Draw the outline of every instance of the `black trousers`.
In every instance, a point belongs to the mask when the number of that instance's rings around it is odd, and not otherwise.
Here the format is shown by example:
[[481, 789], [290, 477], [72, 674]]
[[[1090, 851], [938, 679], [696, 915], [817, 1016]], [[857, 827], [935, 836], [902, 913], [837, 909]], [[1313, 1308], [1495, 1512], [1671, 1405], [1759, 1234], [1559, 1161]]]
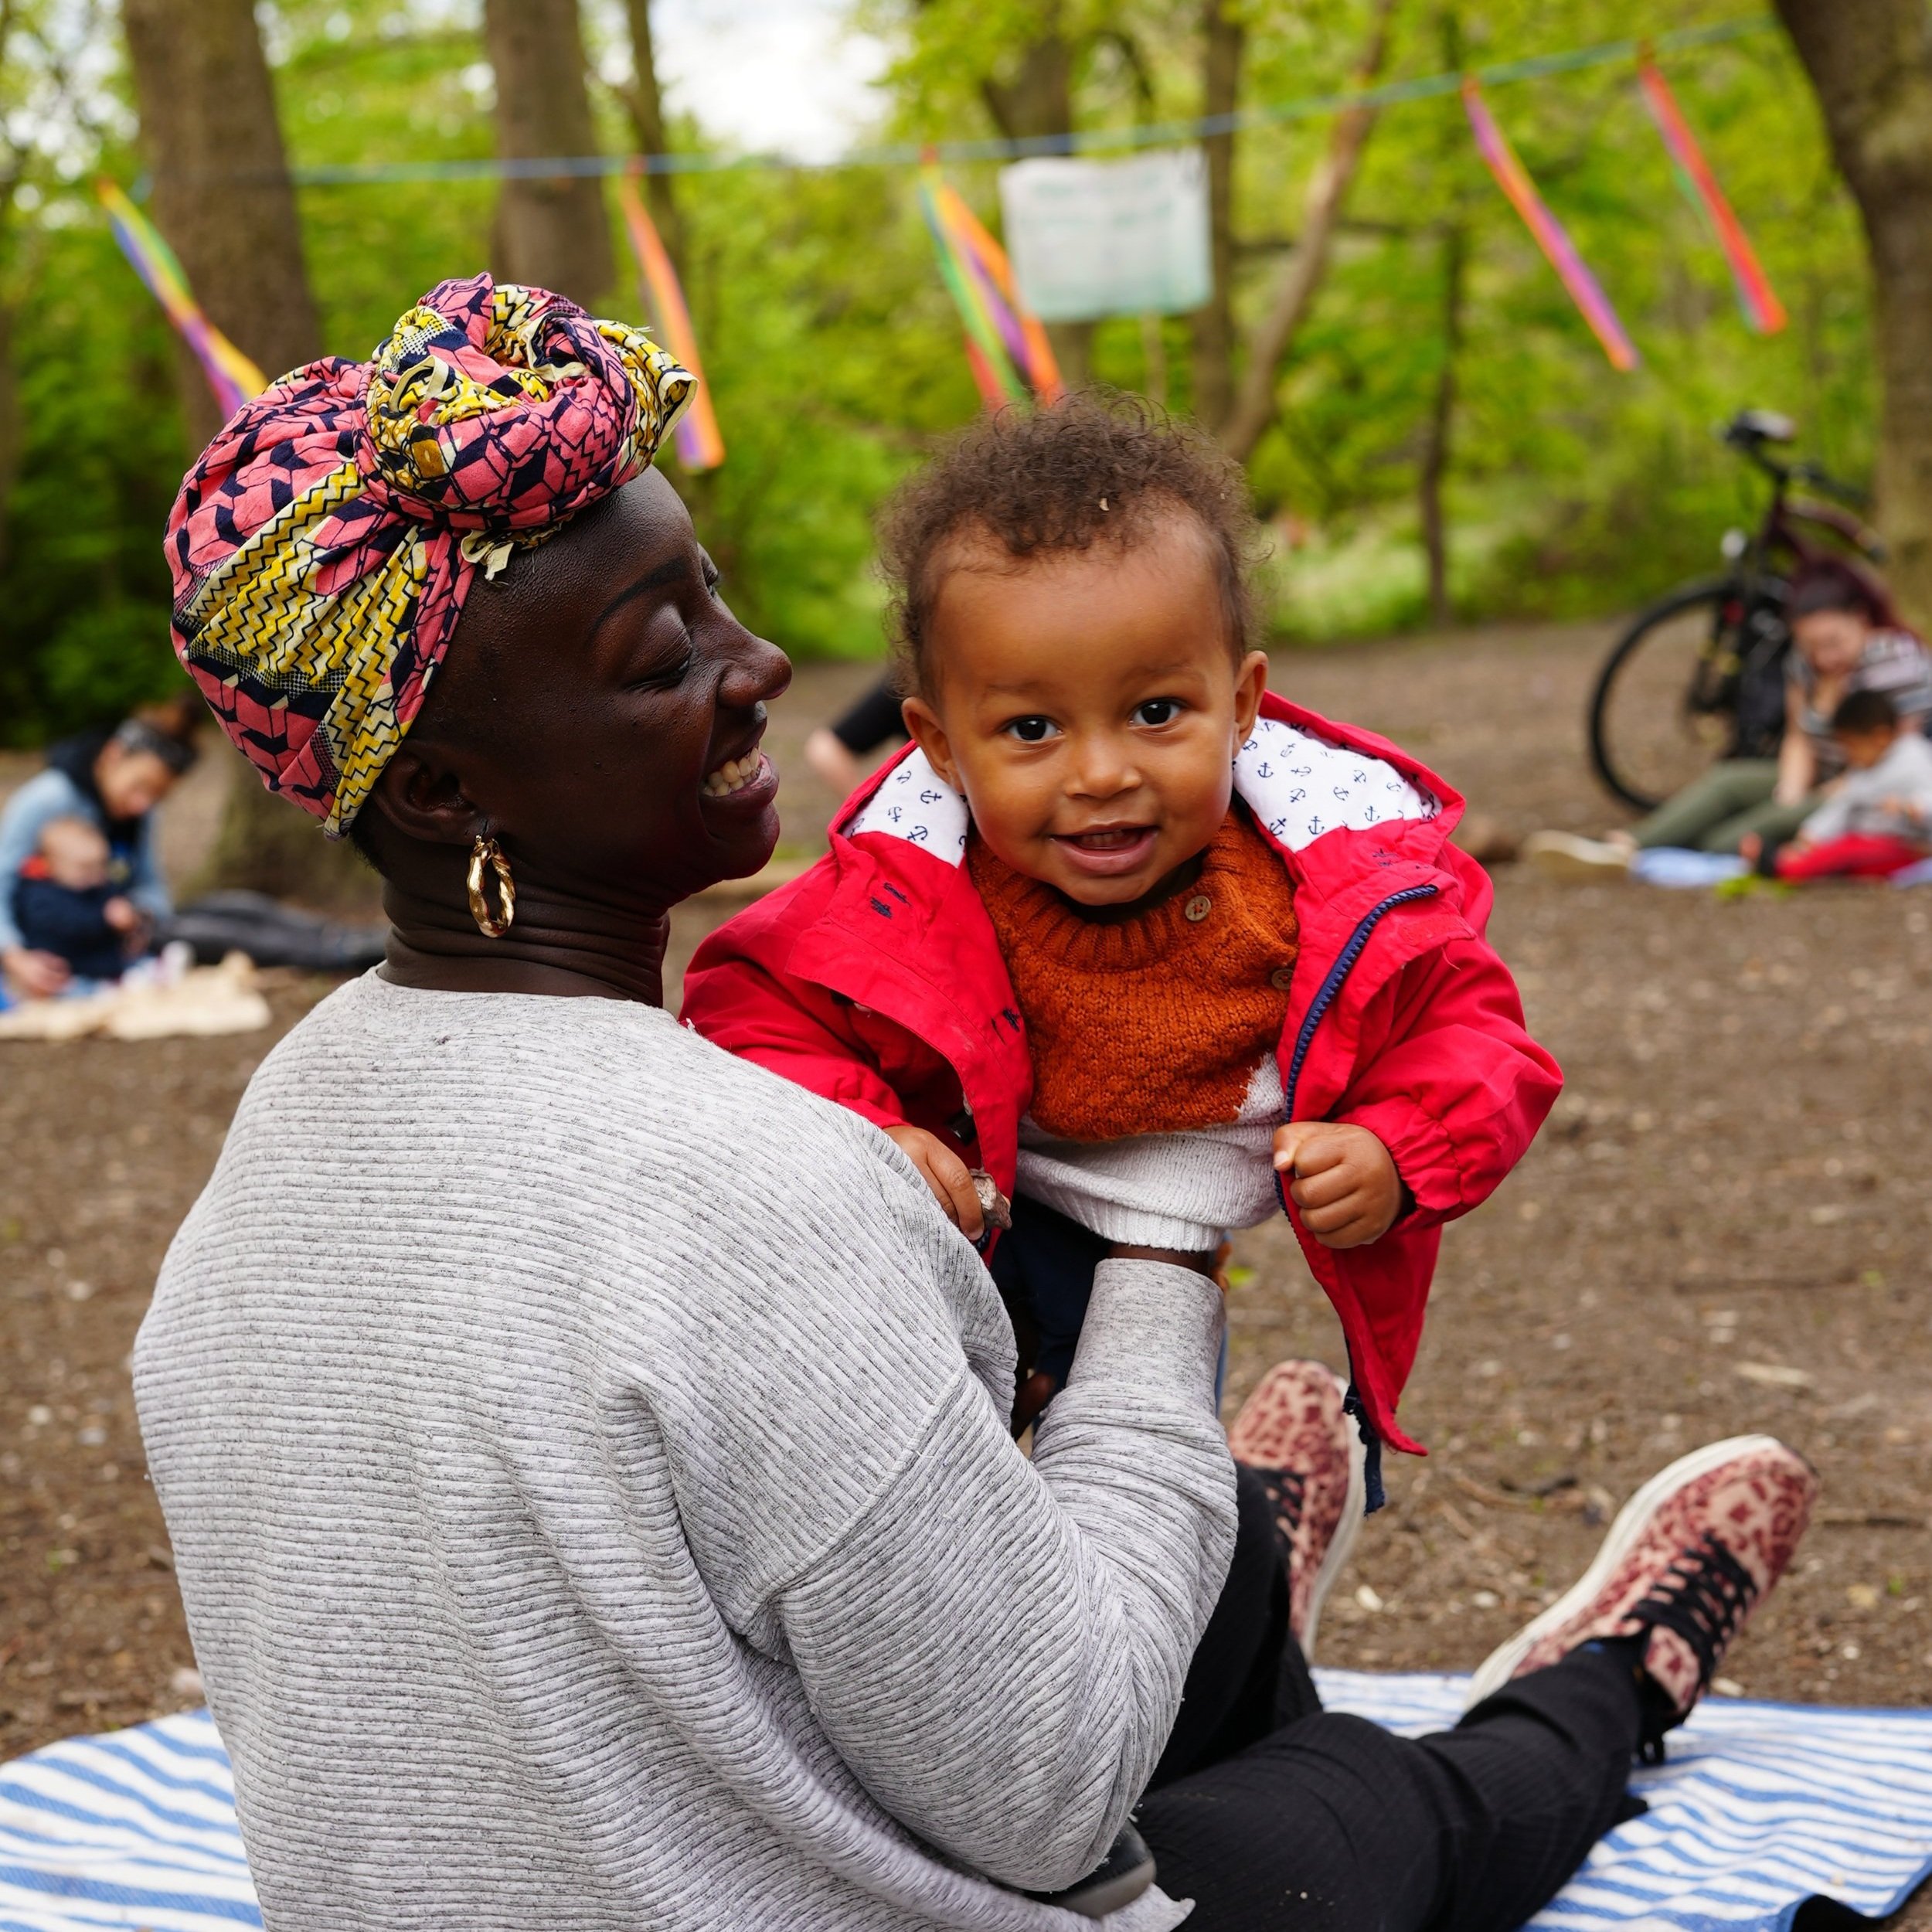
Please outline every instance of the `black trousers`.
[[1287, 1586], [1270, 1515], [1257, 1481], [1240, 1471], [1240, 1532], [1230, 1579], [1191, 1668], [1181, 1714], [1135, 1821], [1155, 1857], [1163, 1890], [1197, 1902], [1188, 1932], [1274, 1932], [1303, 1926], [1346, 1932], [1512, 1932], [1560, 1889], [1600, 1834], [1629, 1811], [1624, 1784], [1640, 1734], [1640, 1697], [1630, 1658], [1613, 1649], [1578, 1651], [1554, 1667], [1522, 1678], [1468, 1713], [1454, 1730], [1417, 1740], [1403, 1740], [1357, 1716], [1323, 1712], [1305, 1663], [1288, 1632]]

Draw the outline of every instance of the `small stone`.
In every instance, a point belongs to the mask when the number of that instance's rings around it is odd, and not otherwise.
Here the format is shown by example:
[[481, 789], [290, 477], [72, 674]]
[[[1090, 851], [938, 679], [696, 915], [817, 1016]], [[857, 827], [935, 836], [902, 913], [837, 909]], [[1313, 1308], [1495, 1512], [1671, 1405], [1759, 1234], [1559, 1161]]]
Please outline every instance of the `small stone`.
[[1383, 1608], [1383, 1599], [1371, 1586], [1365, 1583], [1359, 1587], [1355, 1593], [1355, 1600], [1362, 1608], [1372, 1613], [1379, 1612]]
[[205, 1696], [202, 1678], [198, 1669], [190, 1667], [181, 1667], [172, 1672], [169, 1682], [171, 1692], [179, 1697], [200, 1699]]

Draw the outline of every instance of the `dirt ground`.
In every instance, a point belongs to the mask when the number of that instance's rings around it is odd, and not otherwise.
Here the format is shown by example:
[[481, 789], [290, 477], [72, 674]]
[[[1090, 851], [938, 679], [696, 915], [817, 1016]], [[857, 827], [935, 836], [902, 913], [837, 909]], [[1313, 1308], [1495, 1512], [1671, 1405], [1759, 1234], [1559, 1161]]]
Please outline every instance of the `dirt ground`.
[[[1614, 1507], [1662, 1462], [1704, 1440], [1750, 1429], [1772, 1429], [1810, 1455], [1824, 1475], [1822, 1513], [1794, 1573], [1730, 1657], [1724, 1687], [1757, 1697], [1843, 1703], [1917, 1704], [1932, 1695], [1932, 1298], [1927, 1295], [1932, 1196], [1924, 1185], [1932, 1099], [1932, 895], [1849, 887], [1731, 902], [1628, 886], [1561, 888], [1502, 866], [1492, 934], [1519, 975], [1532, 1027], [1563, 1062], [1570, 1084], [1549, 1128], [1495, 1199], [1450, 1232], [1404, 1420], [1434, 1453], [1389, 1470], [1390, 1508], [1369, 1522], [1321, 1631], [1324, 1662], [1389, 1668], [1469, 1667], [1575, 1576]], [[218, 1042], [0, 1047], [0, 1757], [71, 1732], [124, 1723], [194, 1701], [191, 1654], [130, 1403], [127, 1355], [166, 1240], [208, 1174], [238, 1095], [274, 1033]], [[1600, 824], [1611, 817], [1583, 767], [1579, 716], [1602, 630], [1485, 631], [1282, 659], [1276, 688], [1406, 743], [1509, 828]], [[1230, 1405], [1281, 1355], [1338, 1355], [1336, 1325], [1280, 1224], [1239, 1242]], [[787, 845], [809, 849], [832, 804], [795, 755], [804, 730], [860, 686], [861, 667], [802, 672], [770, 740], [786, 783]], [[220, 794], [211, 775], [170, 831], [179, 867], [205, 838]], [[680, 911], [675, 966], [724, 907], [702, 902]], [[315, 985], [276, 994], [277, 1031], [327, 988]], [[1923, 1903], [1901, 1922], [1932, 1925]]]

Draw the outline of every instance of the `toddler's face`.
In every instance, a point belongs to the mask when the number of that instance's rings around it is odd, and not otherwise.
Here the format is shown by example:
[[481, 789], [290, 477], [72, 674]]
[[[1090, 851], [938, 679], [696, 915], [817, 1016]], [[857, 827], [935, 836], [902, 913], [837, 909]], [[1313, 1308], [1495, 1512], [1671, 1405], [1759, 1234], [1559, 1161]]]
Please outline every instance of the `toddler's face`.
[[1889, 728], [1876, 730], [1833, 733], [1849, 767], [1855, 770], [1869, 770], [1880, 763], [1894, 742], [1896, 733]]
[[1192, 516], [1176, 510], [1124, 548], [1107, 546], [1021, 563], [988, 549], [962, 549], [942, 583], [930, 624], [930, 695], [908, 701], [906, 719], [937, 770], [965, 792], [979, 834], [1002, 862], [1088, 906], [1128, 906], [1150, 893], [1209, 843], [1230, 808], [1233, 755], [1253, 726], [1267, 676], [1267, 658], [1257, 651], [1237, 663], [1230, 654], [1209, 541]]
[[39, 849], [53, 883], [70, 890], [91, 890], [107, 883], [111, 852], [106, 840], [96, 828], [78, 820], [56, 820], [43, 828]]

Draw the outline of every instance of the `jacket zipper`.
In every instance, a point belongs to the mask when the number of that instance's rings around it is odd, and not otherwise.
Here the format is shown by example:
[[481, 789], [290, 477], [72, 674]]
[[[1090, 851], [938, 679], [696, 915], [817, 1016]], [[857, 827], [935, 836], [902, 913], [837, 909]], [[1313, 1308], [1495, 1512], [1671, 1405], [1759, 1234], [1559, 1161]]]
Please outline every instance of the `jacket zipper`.
[[[1424, 883], [1397, 892], [1374, 906], [1358, 923], [1318, 990], [1298, 1035], [1284, 1085], [1284, 1122], [1294, 1121], [1295, 1099], [1302, 1067], [1316, 1029], [1337, 997], [1378, 923], [1396, 906], [1437, 893], [1437, 886]], [[1381, 1472], [1381, 1440], [1370, 1422], [1355, 1380], [1352, 1361], [1350, 1380], [1343, 1404], [1345, 1412], [1354, 1418], [1365, 1449], [1365, 1515], [1375, 1513], [1386, 1504], [1386, 1494]], [[1285, 1175], [1277, 1172], [1275, 1184], [1284, 1214], [1289, 1211]]]

